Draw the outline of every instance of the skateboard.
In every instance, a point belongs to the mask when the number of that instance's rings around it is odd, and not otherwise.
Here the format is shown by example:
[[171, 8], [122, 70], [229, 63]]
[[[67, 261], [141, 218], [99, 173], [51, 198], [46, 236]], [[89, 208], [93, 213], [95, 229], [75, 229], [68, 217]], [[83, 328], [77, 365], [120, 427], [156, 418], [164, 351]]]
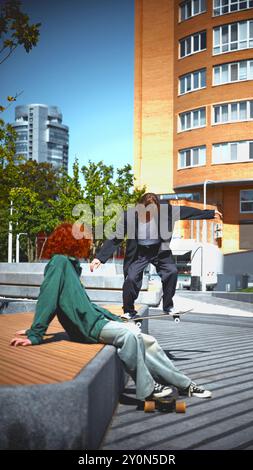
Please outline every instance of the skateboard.
[[135, 319], [129, 319], [123, 316], [120, 317], [122, 320], [127, 322], [132, 321], [136, 323], [140, 322], [146, 319], [150, 320], [148, 319], [164, 318], [174, 317], [173, 318], [176, 324], [180, 322], [180, 315], [193, 311], [192, 307], [191, 309], [184, 310], [169, 314], [164, 313], [159, 315], [150, 315], [143, 317], [139, 317]]
[[[179, 323], [180, 321], [180, 315], [182, 315], [186, 313], [190, 312], [194, 309], [192, 308], [190, 309], [184, 310], [169, 314], [169, 316], [172, 316], [175, 322], [175, 323]], [[165, 314], [163, 315], [167, 316], [167, 314]]]
[[148, 400], [145, 400], [144, 405], [144, 412], [148, 413], [153, 412], [156, 410], [167, 413], [169, 412], [184, 413], [186, 412], [186, 403], [183, 401], [179, 401], [177, 400], [178, 396], [178, 391], [173, 388], [172, 389], [172, 393], [166, 397], [160, 398], [156, 398]]

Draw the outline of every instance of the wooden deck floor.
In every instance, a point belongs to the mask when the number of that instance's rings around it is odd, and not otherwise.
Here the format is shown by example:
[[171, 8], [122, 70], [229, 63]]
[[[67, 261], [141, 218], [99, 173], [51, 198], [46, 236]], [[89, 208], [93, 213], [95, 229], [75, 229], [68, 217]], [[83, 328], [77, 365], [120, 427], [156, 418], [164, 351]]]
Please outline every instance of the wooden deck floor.
[[[0, 314], [0, 385], [23, 385], [56, 383], [73, 379], [80, 371], [84, 367], [89, 363], [104, 346], [100, 344], [82, 344], [69, 341], [57, 319], [54, 319], [49, 328], [43, 344], [37, 346], [19, 347], [14, 347], [10, 346], [10, 341], [17, 330], [30, 328], [34, 314], [32, 313], [20, 313], [16, 314]], [[104, 306], [114, 313], [118, 314], [122, 313], [121, 307], [114, 305]]]

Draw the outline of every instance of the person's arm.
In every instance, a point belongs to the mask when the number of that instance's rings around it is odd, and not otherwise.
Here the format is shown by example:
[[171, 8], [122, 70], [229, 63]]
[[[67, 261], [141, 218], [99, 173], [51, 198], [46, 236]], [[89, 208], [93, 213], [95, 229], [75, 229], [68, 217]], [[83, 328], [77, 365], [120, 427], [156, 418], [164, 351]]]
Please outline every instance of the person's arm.
[[96, 259], [98, 259], [101, 263], [105, 263], [113, 254], [118, 247], [122, 242], [124, 240], [115, 237], [114, 239], [110, 240], [106, 240], [103, 245], [98, 252], [97, 256], [96, 254]]
[[115, 237], [112, 239], [107, 239], [103, 244], [101, 248], [96, 252], [95, 257], [91, 263], [90, 265], [90, 269], [93, 273], [93, 270], [98, 268], [102, 262], [103, 265], [113, 254], [117, 248], [122, 242], [126, 233], [126, 221], [127, 215], [125, 212], [124, 214], [118, 225], [117, 230], [120, 235]]
[[180, 206], [180, 220], [185, 220], [189, 219], [191, 220], [210, 219], [214, 219], [216, 216], [216, 212], [218, 215], [218, 211], [212, 210], [203, 210], [188, 206]]
[[[31, 327], [27, 331], [22, 330], [16, 333], [27, 335], [27, 338], [33, 346], [39, 344], [43, 341], [43, 337], [49, 325], [56, 313], [58, 302], [59, 291], [63, 282], [62, 275], [63, 273], [61, 269], [54, 264], [54, 256], [45, 267], [45, 276], [41, 286], [36, 308], [34, 319]], [[25, 338], [14, 338], [10, 343], [14, 346], [22, 345], [24, 346], [28, 345]]]

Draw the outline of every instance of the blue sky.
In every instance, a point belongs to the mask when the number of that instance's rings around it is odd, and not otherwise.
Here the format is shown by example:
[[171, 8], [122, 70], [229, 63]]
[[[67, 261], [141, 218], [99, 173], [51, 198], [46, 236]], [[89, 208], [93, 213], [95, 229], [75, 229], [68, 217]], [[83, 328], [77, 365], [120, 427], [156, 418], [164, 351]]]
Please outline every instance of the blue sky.
[[[16, 50], [10, 58], [0, 66], [0, 103], [4, 103], [5, 97], [23, 91], [16, 104], [41, 103], [58, 106], [63, 114], [63, 123], [70, 127], [69, 167], [70, 173], [74, 157], [78, 157], [81, 164], [87, 163], [89, 159], [96, 161], [102, 160], [107, 164], [112, 164], [116, 167], [120, 167], [127, 163], [133, 163], [133, 109], [134, 53], [134, 0], [22, 0], [22, 10], [29, 15], [32, 21], [42, 23], [39, 43], [28, 55], [22, 47]], [[14, 122], [14, 105], [1, 115], [8, 122]]]

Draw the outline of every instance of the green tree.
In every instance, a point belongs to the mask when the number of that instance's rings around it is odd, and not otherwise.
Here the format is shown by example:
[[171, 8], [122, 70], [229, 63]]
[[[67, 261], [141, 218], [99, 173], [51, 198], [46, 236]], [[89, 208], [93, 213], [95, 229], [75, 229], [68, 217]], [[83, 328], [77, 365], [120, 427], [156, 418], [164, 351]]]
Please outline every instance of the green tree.
[[[42, 23], [30, 23], [30, 19], [28, 15], [21, 10], [21, 2], [18, 0], [5, 0], [0, 7], [0, 65], [4, 63], [13, 53], [19, 46], [23, 47], [28, 54], [31, 51], [33, 47], [37, 45], [39, 38], [39, 29]], [[16, 100], [20, 93], [16, 93], [15, 96], [9, 96], [6, 98], [7, 102], [5, 105], [1, 104], [0, 107], [0, 112], [5, 110], [12, 102]]]
[[59, 170], [53, 167], [51, 163], [45, 162], [38, 162], [34, 160], [28, 160], [20, 163], [17, 168], [19, 181], [18, 186], [31, 189], [31, 190], [40, 195], [41, 200], [46, 203], [50, 199], [54, 199], [57, 197], [58, 193], [61, 183], [61, 175]]
[[29, 188], [20, 187], [18, 188], [13, 188], [10, 192], [10, 196], [13, 202], [13, 217], [12, 215], [13, 232], [14, 236], [18, 233], [26, 233], [27, 237], [26, 244], [26, 249], [28, 261], [34, 261], [35, 257], [35, 243], [37, 234], [43, 230], [51, 231], [53, 223], [50, 216], [52, 213], [41, 199], [39, 194]]
[[112, 187], [111, 199], [118, 203], [126, 210], [128, 204], [136, 204], [140, 198], [145, 192], [145, 187], [139, 188], [134, 188], [134, 180], [135, 180], [131, 165], [127, 164], [121, 168], [116, 170], [117, 176], [115, 181]]
[[6, 0], [0, 8], [0, 39], [1, 43], [0, 52], [0, 65], [16, 50], [18, 46], [22, 46], [28, 54], [37, 43], [39, 38], [39, 29], [41, 25], [40, 23], [33, 24], [29, 23], [29, 16], [21, 11], [21, 2], [18, 0]]
[[[6, 261], [7, 255], [7, 243], [8, 227], [10, 216], [10, 191], [14, 188], [18, 187], [18, 179], [20, 175], [17, 164], [23, 159], [15, 157], [15, 146], [16, 134], [10, 124], [6, 124], [0, 118], [0, 179], [1, 183], [0, 188], [0, 261]], [[39, 33], [40, 23], [31, 23], [28, 15], [21, 10], [21, 2], [17, 0], [4, 0], [0, 6], [0, 65], [4, 63], [14, 52], [19, 46], [24, 48], [28, 54], [39, 40]], [[21, 93], [16, 93], [15, 96], [6, 96], [6, 104], [0, 104], [0, 112], [2, 112], [12, 104]]]
[[9, 212], [10, 202], [9, 193], [18, 180], [18, 171], [17, 166], [15, 163], [15, 142], [16, 134], [12, 127], [8, 124], [4, 124], [4, 120], [0, 119], [0, 182], [1, 180], [0, 189], [0, 261], [7, 261], [7, 245], [9, 221], [10, 211]]
[[81, 169], [84, 179], [84, 194], [86, 202], [88, 203], [93, 211], [95, 211], [95, 201], [97, 196], [103, 196], [104, 200], [104, 204], [108, 204], [110, 201], [112, 183], [114, 172], [112, 165], [106, 165], [102, 160], [96, 163], [89, 160], [88, 165], [84, 165]]
[[79, 179], [79, 167], [77, 159], [73, 166], [73, 177], [69, 176], [65, 171], [59, 172], [47, 163], [38, 163], [34, 161], [28, 161], [18, 166], [19, 174], [19, 184], [10, 191], [10, 198], [13, 202], [13, 214], [12, 219], [14, 236], [18, 233], [26, 233], [27, 237], [22, 239], [21, 246], [29, 261], [34, 261], [40, 254], [36, 252], [36, 239], [38, 234], [42, 233], [46, 236], [50, 234], [55, 228], [58, 225], [65, 221], [74, 222], [76, 219], [73, 214], [73, 208], [78, 204], [83, 203], [83, 192]]
[[5, 194], [8, 195], [8, 209], [12, 200], [13, 205], [12, 228], [14, 239], [18, 233], [26, 233], [27, 237], [22, 239], [21, 247], [24, 255], [28, 258], [29, 261], [33, 261], [36, 257], [36, 236], [41, 231], [49, 233], [54, 229], [56, 222], [53, 207], [54, 201], [57, 199], [60, 186], [61, 177], [56, 169], [54, 169], [50, 163], [40, 163], [30, 160], [20, 164], [15, 165], [16, 177], [12, 182], [11, 188], [6, 187]]
[[64, 170], [59, 181], [59, 188], [56, 199], [50, 202], [55, 214], [56, 225], [65, 221], [73, 222], [77, 219], [73, 214], [73, 209], [76, 205], [84, 203], [84, 193], [79, 179], [80, 175], [79, 164], [76, 158], [73, 164], [73, 175], [72, 177]]
[[[112, 215], [104, 215], [104, 208], [110, 204], [113, 209], [113, 204], [119, 205], [124, 209], [126, 209], [128, 204], [135, 204], [141, 195], [145, 193], [145, 188], [134, 188], [134, 177], [130, 163], [122, 168], [116, 170], [116, 176], [114, 179], [114, 169], [112, 165], [106, 165], [102, 160], [97, 163], [89, 161], [87, 166], [83, 166], [81, 170], [84, 178], [84, 200], [86, 204], [90, 206], [93, 216], [92, 230], [94, 243], [94, 250], [102, 244], [105, 235], [101, 228], [99, 232], [102, 234], [102, 238], [96, 239], [97, 230], [98, 226], [104, 227], [107, 222], [111, 219]], [[99, 216], [95, 211], [96, 197], [103, 196], [103, 208], [101, 207], [99, 211]], [[85, 221], [85, 214], [82, 219]], [[114, 212], [117, 213], [116, 207]]]

